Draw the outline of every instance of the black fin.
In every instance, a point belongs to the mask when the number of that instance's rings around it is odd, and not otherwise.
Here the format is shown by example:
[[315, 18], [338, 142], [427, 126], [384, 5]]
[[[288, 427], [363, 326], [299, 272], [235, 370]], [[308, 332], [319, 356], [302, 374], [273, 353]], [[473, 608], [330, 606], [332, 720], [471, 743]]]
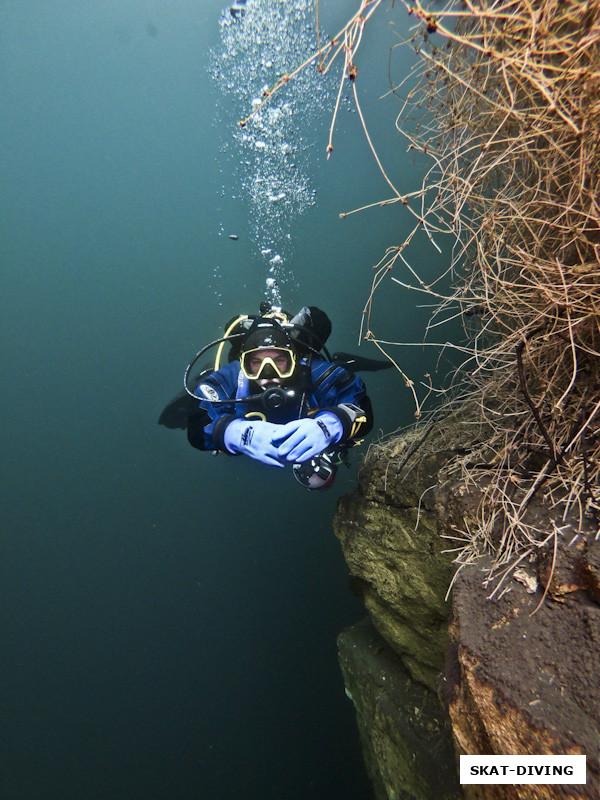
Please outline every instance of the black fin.
[[332, 360], [336, 365], [345, 367], [349, 370], [354, 372], [365, 371], [377, 371], [390, 368], [394, 366], [391, 361], [380, 359], [371, 359], [343, 352], [337, 352], [332, 355]]
[[199, 401], [193, 398], [183, 389], [176, 397], [171, 400], [163, 410], [157, 423], [171, 429], [179, 428], [183, 430], [187, 429], [189, 415], [198, 410], [199, 405]]
[[[199, 410], [199, 402], [200, 398], [195, 399], [183, 388], [165, 407], [159, 417], [158, 424], [171, 429], [178, 429], [186, 430], [188, 425], [188, 419], [191, 414]], [[204, 376], [211, 373], [213, 369], [206, 369], [191, 379], [190, 384], [194, 387], [198, 386]]]

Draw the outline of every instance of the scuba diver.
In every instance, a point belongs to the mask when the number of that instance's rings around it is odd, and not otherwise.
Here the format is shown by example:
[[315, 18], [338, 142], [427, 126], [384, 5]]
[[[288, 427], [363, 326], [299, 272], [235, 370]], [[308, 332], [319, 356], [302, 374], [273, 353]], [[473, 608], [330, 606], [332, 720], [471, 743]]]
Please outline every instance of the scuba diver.
[[[373, 426], [372, 408], [363, 382], [352, 369], [378, 370], [391, 366], [389, 362], [361, 358], [344, 353], [329, 354], [325, 343], [331, 331], [331, 324], [326, 314], [316, 307], [304, 307], [295, 317], [266, 302], [261, 305], [259, 316], [238, 316], [226, 326], [225, 336], [203, 347], [189, 365], [184, 378], [185, 389], [163, 411], [158, 423], [171, 427], [186, 428], [190, 444], [198, 449], [233, 455], [245, 455], [268, 465], [282, 468], [291, 463], [294, 477], [309, 490], [327, 489], [333, 482], [338, 466], [346, 461], [349, 448], [360, 443]], [[193, 381], [194, 391], [187, 385], [193, 365], [209, 348], [219, 345], [214, 366], [203, 371]], [[219, 366], [225, 344], [231, 345], [227, 364]]]

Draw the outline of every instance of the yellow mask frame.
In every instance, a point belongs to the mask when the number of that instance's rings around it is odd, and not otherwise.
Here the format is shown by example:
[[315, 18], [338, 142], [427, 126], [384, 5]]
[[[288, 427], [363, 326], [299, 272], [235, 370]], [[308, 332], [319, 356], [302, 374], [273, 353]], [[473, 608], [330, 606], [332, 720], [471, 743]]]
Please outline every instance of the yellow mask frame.
[[[258, 380], [260, 377], [266, 365], [270, 364], [279, 379], [285, 379], [292, 376], [296, 367], [296, 357], [293, 351], [289, 348], [274, 347], [265, 347], [257, 348], [241, 353], [240, 364], [243, 375], [250, 380]], [[289, 361], [289, 367], [283, 370], [276, 364], [274, 359], [269, 356], [264, 357], [257, 372], [250, 369], [247, 362], [248, 358], [255, 354], [267, 350], [277, 350], [285, 353]]]

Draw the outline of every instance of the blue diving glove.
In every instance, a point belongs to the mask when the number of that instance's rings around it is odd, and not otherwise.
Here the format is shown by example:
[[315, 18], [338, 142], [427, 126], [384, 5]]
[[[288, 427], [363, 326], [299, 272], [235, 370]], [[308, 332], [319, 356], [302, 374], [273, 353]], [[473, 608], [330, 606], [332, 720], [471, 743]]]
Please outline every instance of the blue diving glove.
[[343, 432], [343, 425], [336, 415], [330, 412], [324, 412], [313, 418], [304, 418], [296, 420], [280, 427], [279, 438], [285, 438], [277, 451], [280, 459], [290, 462], [301, 463], [319, 454], [341, 439]]
[[279, 457], [277, 447], [273, 442], [280, 442], [282, 438], [282, 426], [262, 421], [253, 421], [245, 419], [234, 419], [227, 426], [224, 432], [223, 441], [228, 451], [235, 454], [245, 454], [265, 464], [284, 468], [284, 460]]

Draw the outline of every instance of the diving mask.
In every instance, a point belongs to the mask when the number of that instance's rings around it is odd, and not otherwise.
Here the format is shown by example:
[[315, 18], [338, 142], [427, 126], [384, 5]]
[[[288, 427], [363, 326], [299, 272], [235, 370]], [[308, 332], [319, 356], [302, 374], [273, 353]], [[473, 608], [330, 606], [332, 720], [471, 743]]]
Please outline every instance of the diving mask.
[[253, 380], [272, 378], [286, 379], [293, 375], [296, 365], [296, 356], [290, 349], [275, 347], [263, 347], [245, 351], [241, 354], [240, 363], [242, 372], [248, 379]]

